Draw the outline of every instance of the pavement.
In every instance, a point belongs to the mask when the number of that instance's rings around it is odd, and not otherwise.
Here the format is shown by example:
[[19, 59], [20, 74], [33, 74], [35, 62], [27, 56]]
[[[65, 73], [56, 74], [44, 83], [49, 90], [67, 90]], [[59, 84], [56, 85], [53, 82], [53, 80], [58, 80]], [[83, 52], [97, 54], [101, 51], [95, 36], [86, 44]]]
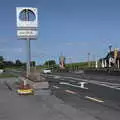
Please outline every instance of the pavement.
[[[88, 113], [81, 109], [81, 110], [74, 107], [66, 103], [62, 100], [58, 98], [54, 95], [48, 94], [39, 94], [32, 96], [21, 96], [17, 95], [15, 86], [14, 85], [15, 80], [16, 82], [16, 78], [9, 78], [5, 79], [0, 79], [0, 116], [0, 120], [98, 120], [96, 117]], [[10, 89], [11, 88], [13, 89]]]

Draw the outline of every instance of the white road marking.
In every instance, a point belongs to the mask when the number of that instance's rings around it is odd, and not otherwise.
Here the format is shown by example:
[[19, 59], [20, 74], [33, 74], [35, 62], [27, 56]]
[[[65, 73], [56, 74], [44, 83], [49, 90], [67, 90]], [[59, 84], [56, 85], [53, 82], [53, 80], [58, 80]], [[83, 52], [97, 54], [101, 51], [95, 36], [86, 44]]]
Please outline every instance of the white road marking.
[[85, 98], [96, 102], [103, 103], [104, 101], [99, 99], [87, 96], [85, 96]]
[[84, 89], [88, 89], [89, 88], [78, 86], [79, 85], [75, 85], [65, 82], [61, 82], [58, 84], [61, 84], [71, 86], [80, 88]]
[[[120, 84], [114, 83], [105, 82], [101, 82], [93, 80], [82, 79], [78, 78], [69, 77], [65, 77], [65, 78], [74, 79], [72, 80], [82, 81], [94, 84], [107, 87], [110, 88], [118, 90], [120, 90]], [[108, 83], [109, 83], [109, 84], [108, 85]], [[116, 87], [116, 85], [117, 85], [117, 86]], [[118, 87], [118, 85], [119, 85], [119, 86]]]
[[56, 75], [55, 77], [54, 75], [54, 79], [58, 79], [62, 77]]
[[61, 88], [57, 86], [53, 86], [53, 88], [57, 88], [55, 89]]
[[[71, 77], [58, 76], [63, 79], [72, 79], [74, 82], [74, 80], [81, 81], [93, 84], [106, 87], [118, 90], [120, 90], [120, 84], [116, 83], [106, 82], [102, 82], [94, 80], [83, 79]], [[53, 77], [57, 75], [51, 75], [49, 76], [53, 76]]]
[[69, 90], [65, 90], [65, 92], [72, 94], [76, 94], [76, 92]]

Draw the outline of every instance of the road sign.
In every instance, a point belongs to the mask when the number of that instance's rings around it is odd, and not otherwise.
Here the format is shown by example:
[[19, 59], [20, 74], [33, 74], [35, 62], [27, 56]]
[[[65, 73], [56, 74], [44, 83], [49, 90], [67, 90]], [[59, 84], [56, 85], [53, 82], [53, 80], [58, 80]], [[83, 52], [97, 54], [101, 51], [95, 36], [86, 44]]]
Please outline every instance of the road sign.
[[38, 13], [37, 8], [27, 7], [17, 7], [16, 10], [17, 23], [17, 27], [22, 29], [29, 28], [37, 28], [38, 26]]
[[36, 38], [38, 35], [38, 31], [36, 30], [17, 30], [17, 35], [19, 39], [26, 39], [27, 38], [32, 39], [36, 39]]

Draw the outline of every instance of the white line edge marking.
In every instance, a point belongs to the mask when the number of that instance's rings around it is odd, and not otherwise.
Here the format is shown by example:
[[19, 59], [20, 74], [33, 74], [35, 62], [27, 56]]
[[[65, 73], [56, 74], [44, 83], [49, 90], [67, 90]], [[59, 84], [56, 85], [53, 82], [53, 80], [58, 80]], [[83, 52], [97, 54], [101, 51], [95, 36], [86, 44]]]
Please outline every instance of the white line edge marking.
[[90, 100], [95, 101], [101, 103], [105, 102], [104, 101], [99, 99], [87, 96], [85, 96], [85, 98]]
[[61, 88], [57, 86], [53, 86], [53, 88], [57, 88], [55, 89]]

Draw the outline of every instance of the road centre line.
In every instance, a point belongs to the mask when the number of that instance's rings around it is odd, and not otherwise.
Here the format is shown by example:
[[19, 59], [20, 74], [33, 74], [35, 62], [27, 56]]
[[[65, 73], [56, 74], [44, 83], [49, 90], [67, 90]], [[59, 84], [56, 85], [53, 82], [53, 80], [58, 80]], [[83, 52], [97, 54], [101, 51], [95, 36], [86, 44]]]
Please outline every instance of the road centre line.
[[85, 89], [89, 89], [85, 87], [84, 88], [80, 86], [71, 84], [66, 82], [60, 82], [59, 84], [71, 86], [80, 88]]
[[96, 102], [103, 103], [104, 101], [99, 99], [87, 96], [85, 96], [85, 98]]
[[[80, 80], [88, 83], [96, 84], [97, 85], [106, 87], [118, 90], [120, 90], [119, 86], [120, 84], [107, 82], [101, 82], [94, 80], [83, 79], [71, 77], [67, 77], [59, 76], [62, 78], [71, 79], [75, 80], [80, 81]], [[56, 76], [54, 75], [49, 75], [52, 76]], [[117, 85], [117, 86], [116, 87], [116, 85]]]
[[[88, 83], [96, 84], [96, 85], [104, 86], [109, 88], [116, 89], [116, 90], [120, 90], [120, 88], [117, 88], [116, 86], [114, 86], [115, 84], [114, 83], [112, 84], [112, 83], [110, 83], [111, 85], [107, 85], [105, 84], [106, 82], [104, 82], [104, 85], [103, 82], [95, 81], [95, 80], [79, 79], [79, 78], [73, 78], [73, 77], [64, 77], [64, 78], [69, 78], [69, 79], [77, 80], [78, 81], [79, 80], [80, 81], [81, 80], [81, 81], [88, 82]], [[111, 85], [113, 85], [112, 87]], [[109, 83], [107, 82], [107, 83]], [[118, 85], [118, 84], [117, 84]], [[120, 84], [119, 84], [120, 85]], [[113, 86], [114, 86], [114, 87]]]

